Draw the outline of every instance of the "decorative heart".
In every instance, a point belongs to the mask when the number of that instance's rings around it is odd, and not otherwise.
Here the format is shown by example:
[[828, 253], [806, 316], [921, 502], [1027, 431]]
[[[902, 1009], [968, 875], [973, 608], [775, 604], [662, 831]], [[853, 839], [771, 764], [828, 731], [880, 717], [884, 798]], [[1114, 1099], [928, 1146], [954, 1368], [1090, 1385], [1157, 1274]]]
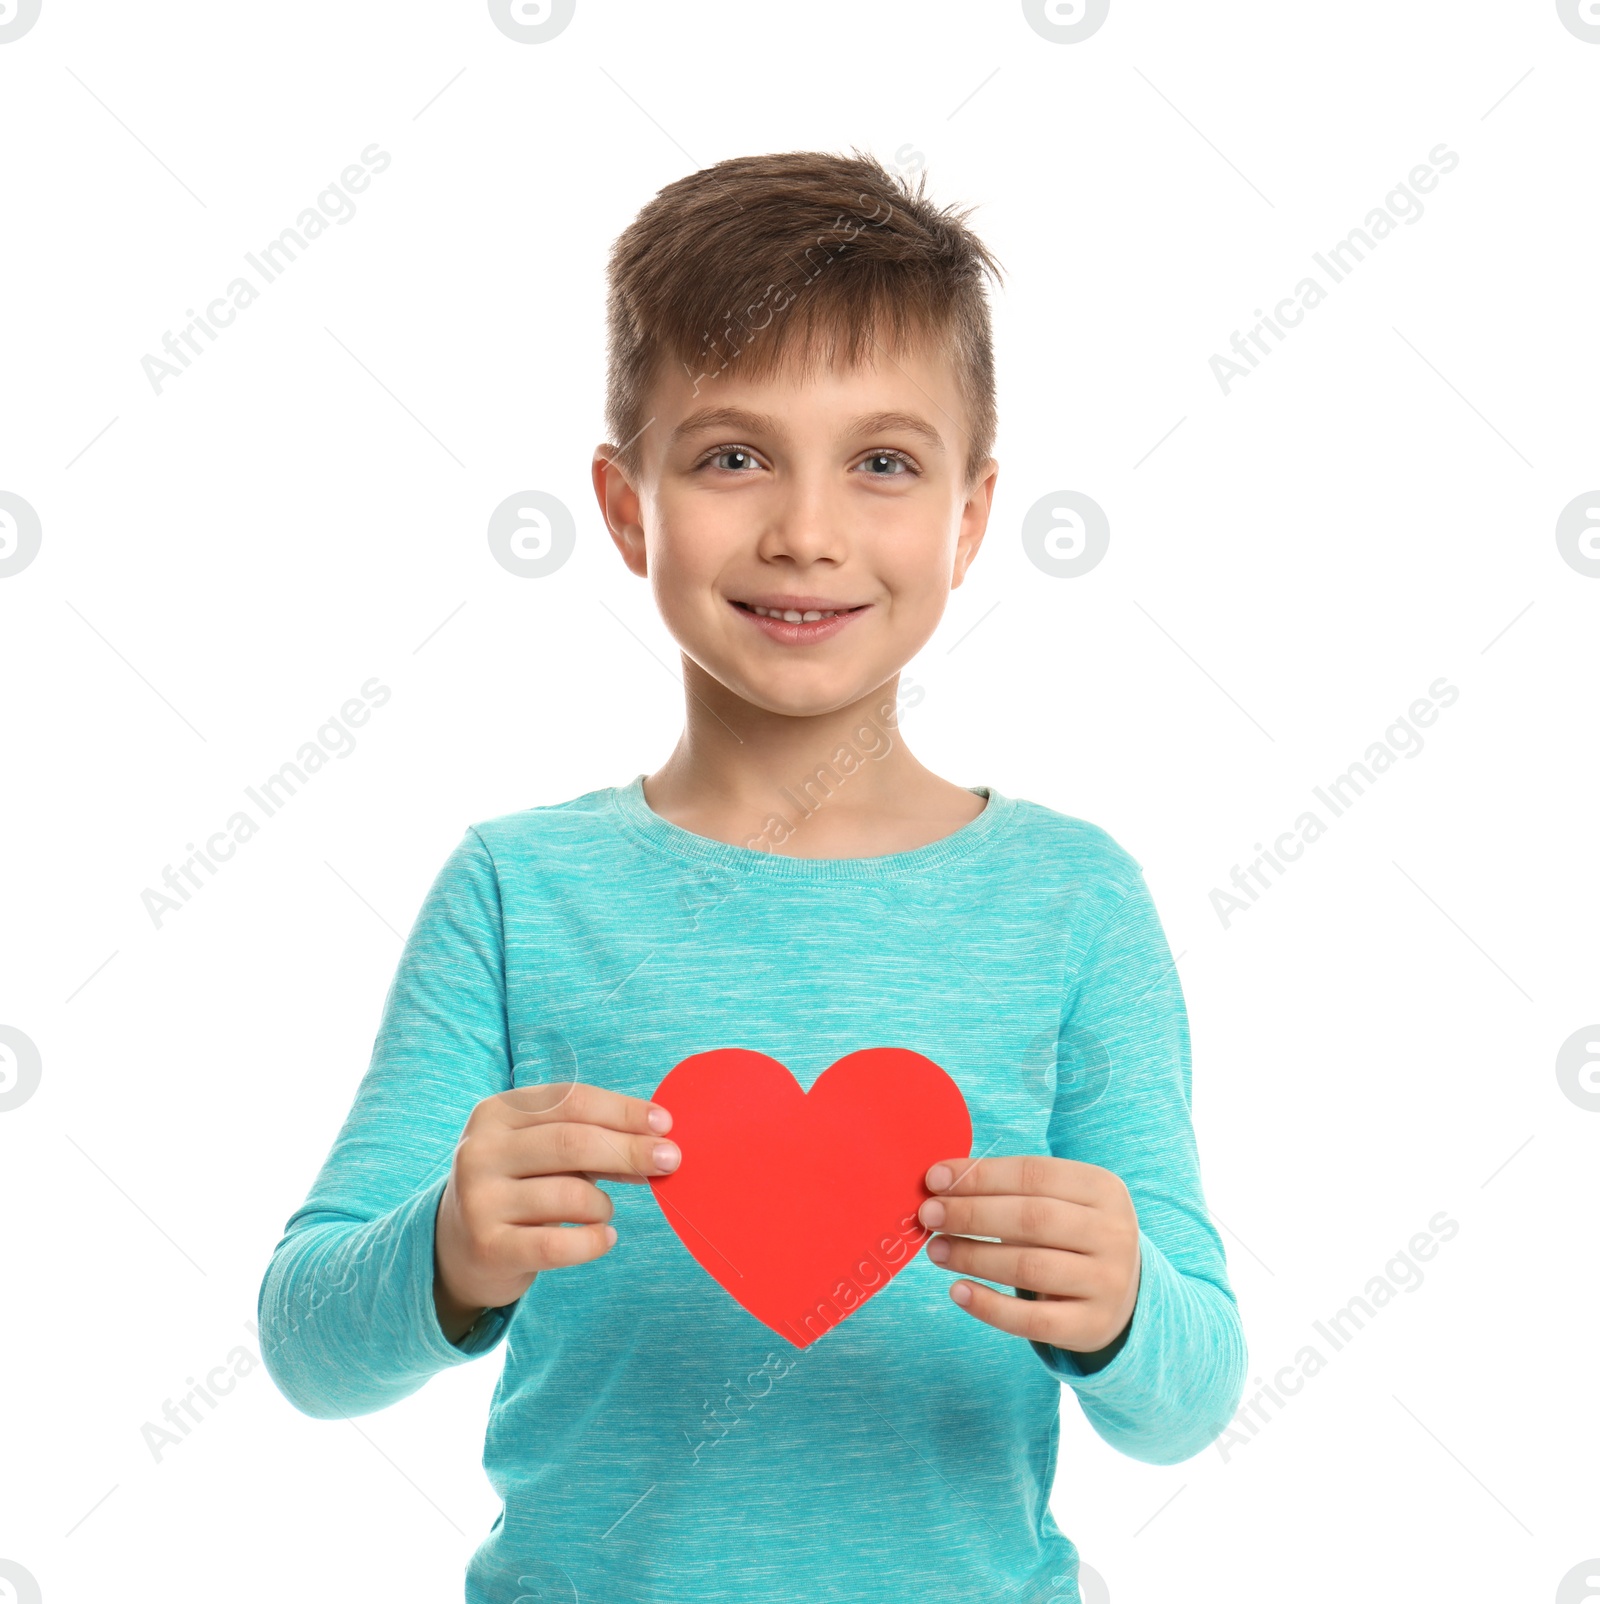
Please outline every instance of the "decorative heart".
[[917, 1221], [928, 1167], [940, 1159], [970, 1154], [971, 1120], [960, 1088], [938, 1064], [909, 1049], [878, 1047], [851, 1052], [826, 1068], [806, 1094], [783, 1063], [749, 1048], [724, 1048], [688, 1056], [670, 1071], [652, 1096], [674, 1116], [670, 1134], [683, 1154], [679, 1171], [649, 1179], [657, 1201], [689, 1253], [745, 1310], [795, 1347], [806, 1348], [864, 1304], [912, 1260], [931, 1233]]

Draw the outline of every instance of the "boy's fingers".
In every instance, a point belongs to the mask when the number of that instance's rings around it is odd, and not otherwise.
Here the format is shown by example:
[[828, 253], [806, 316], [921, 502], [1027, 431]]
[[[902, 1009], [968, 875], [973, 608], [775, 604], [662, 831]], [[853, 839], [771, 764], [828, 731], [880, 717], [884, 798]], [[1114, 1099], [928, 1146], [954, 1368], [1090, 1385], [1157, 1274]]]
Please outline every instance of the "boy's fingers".
[[[620, 1132], [661, 1135], [671, 1128], [671, 1114], [648, 1099], [632, 1097], [583, 1082], [562, 1081], [515, 1088], [495, 1094], [506, 1123], [516, 1129], [557, 1120], [605, 1126]], [[657, 1122], [650, 1123], [653, 1111]]]
[[1015, 1155], [978, 1158], [956, 1157], [939, 1161], [925, 1170], [924, 1181], [930, 1191], [942, 1195], [1009, 1194], [1027, 1196], [1047, 1196], [1082, 1204], [1093, 1204], [1101, 1194], [1104, 1171], [1090, 1164], [1042, 1155]]
[[522, 1178], [563, 1173], [598, 1173], [641, 1180], [673, 1173], [681, 1160], [681, 1152], [671, 1140], [651, 1134], [631, 1135], [598, 1125], [585, 1123], [537, 1123], [510, 1133], [510, 1175]]
[[1079, 1252], [1091, 1251], [1097, 1239], [1097, 1225], [1102, 1217], [1096, 1210], [1052, 1196], [982, 1194], [969, 1197], [948, 1193], [924, 1200], [918, 1210], [918, 1220], [926, 1228], [966, 1237], [992, 1237], [1012, 1243]]
[[[1090, 1262], [1081, 1254], [1049, 1248], [1021, 1246], [938, 1236], [929, 1243], [929, 1260], [949, 1271], [1056, 1298], [1092, 1298], [1096, 1289]], [[931, 1251], [943, 1245], [943, 1257]]]
[[567, 1226], [510, 1227], [519, 1233], [516, 1258], [521, 1273], [532, 1274], [591, 1261], [603, 1255], [612, 1246], [605, 1223]]
[[[1027, 1339], [1061, 1347], [1067, 1334], [1061, 1327], [1063, 1306], [1082, 1301], [1068, 1298], [1037, 1301], [999, 1292], [980, 1283], [964, 1281], [951, 1282], [951, 1297], [969, 1313], [986, 1324]], [[966, 1297], [957, 1296], [965, 1288]]]
[[502, 1223], [514, 1226], [529, 1227], [604, 1224], [611, 1220], [616, 1209], [613, 1200], [584, 1174], [553, 1173], [516, 1180], [511, 1185], [511, 1201], [500, 1216]]

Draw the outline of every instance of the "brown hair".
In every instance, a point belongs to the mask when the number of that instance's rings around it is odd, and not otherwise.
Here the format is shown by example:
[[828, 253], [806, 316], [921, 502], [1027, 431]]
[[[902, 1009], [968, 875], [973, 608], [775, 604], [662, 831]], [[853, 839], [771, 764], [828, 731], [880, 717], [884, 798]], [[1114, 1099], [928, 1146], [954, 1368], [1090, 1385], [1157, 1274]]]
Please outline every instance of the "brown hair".
[[890, 352], [900, 352], [924, 338], [949, 351], [966, 405], [966, 482], [969, 489], [993, 448], [997, 422], [991, 324], [982, 275], [1002, 279], [999, 263], [964, 223], [971, 209], [937, 208], [926, 196], [926, 172], [915, 187], [859, 149], [851, 155], [796, 151], [732, 158], [672, 182], [647, 203], [613, 245], [609, 263], [606, 423], [618, 463], [633, 477], [641, 465], [636, 443], [649, 424], [646, 401], [662, 360], [683, 363], [689, 377], [713, 377], [736, 360], [742, 373], [759, 380], [786, 368], [809, 373], [818, 359], [851, 369], [885, 331]]

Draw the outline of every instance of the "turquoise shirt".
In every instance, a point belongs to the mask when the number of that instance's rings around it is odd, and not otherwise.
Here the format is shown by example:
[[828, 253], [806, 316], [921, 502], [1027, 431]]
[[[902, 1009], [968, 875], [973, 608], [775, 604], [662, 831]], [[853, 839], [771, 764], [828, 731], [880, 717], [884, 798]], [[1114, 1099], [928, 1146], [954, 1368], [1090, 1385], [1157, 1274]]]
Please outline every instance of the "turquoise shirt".
[[[1078, 1603], [1077, 1551], [1049, 1511], [1065, 1389], [1109, 1447], [1146, 1463], [1176, 1464], [1212, 1443], [1238, 1407], [1248, 1359], [1222, 1244], [1206, 1212], [1190, 1113], [1190, 1040], [1180, 981], [1138, 863], [1097, 826], [979, 786], [985, 809], [952, 835], [914, 850], [869, 858], [807, 859], [718, 842], [682, 829], [651, 811], [635, 781], [473, 825], [439, 871], [405, 943], [364, 1080], [304, 1204], [288, 1220], [260, 1287], [259, 1324], [265, 1366], [293, 1406], [318, 1419], [364, 1415], [406, 1398], [440, 1370], [504, 1349], [488, 1423], [483, 1465], [504, 1506], [466, 1570], [468, 1604], [860, 1604]], [[782, 1061], [804, 1089], [843, 1055], [879, 1045], [907, 1048], [940, 1064], [965, 1095], [975, 1155], [1052, 1154], [1113, 1170], [1128, 1187], [1140, 1221], [1141, 1285], [1126, 1340], [1090, 1360], [986, 1326], [949, 1298], [953, 1274], [918, 1251], [889, 1282], [811, 1345], [797, 1348], [747, 1312], [689, 1255], [648, 1185], [610, 1184], [618, 1243], [597, 1261], [542, 1273], [516, 1304], [488, 1312], [457, 1346], [443, 1336], [432, 1301], [435, 1216], [457, 1141], [476, 1102], [509, 1087], [577, 1079], [646, 1099], [681, 1059], [719, 1047], [748, 1047]]]

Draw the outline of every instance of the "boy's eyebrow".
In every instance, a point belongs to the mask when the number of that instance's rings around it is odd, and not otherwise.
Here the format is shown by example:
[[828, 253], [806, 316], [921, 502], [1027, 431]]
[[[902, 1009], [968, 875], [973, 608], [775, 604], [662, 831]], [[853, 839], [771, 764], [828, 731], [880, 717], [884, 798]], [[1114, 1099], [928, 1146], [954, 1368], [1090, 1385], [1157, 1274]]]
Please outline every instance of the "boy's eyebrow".
[[855, 420], [851, 432], [863, 434], [902, 431], [917, 435], [936, 453], [943, 454], [945, 449], [943, 438], [934, 426], [918, 415], [906, 412], [883, 411], [861, 416]]
[[[671, 432], [668, 441], [669, 446], [687, 435], [709, 428], [724, 429], [753, 434], [783, 435], [785, 431], [781, 421], [772, 416], [732, 407], [706, 407], [687, 414]], [[854, 420], [846, 432], [853, 434], [904, 431], [918, 436], [935, 452], [943, 454], [945, 447], [942, 437], [932, 425], [916, 414], [892, 411], [881, 411], [863, 415]]]
[[668, 439], [669, 445], [688, 435], [708, 428], [727, 429], [741, 432], [779, 434], [783, 431], [776, 418], [733, 407], [704, 407], [686, 415], [671, 432]]

